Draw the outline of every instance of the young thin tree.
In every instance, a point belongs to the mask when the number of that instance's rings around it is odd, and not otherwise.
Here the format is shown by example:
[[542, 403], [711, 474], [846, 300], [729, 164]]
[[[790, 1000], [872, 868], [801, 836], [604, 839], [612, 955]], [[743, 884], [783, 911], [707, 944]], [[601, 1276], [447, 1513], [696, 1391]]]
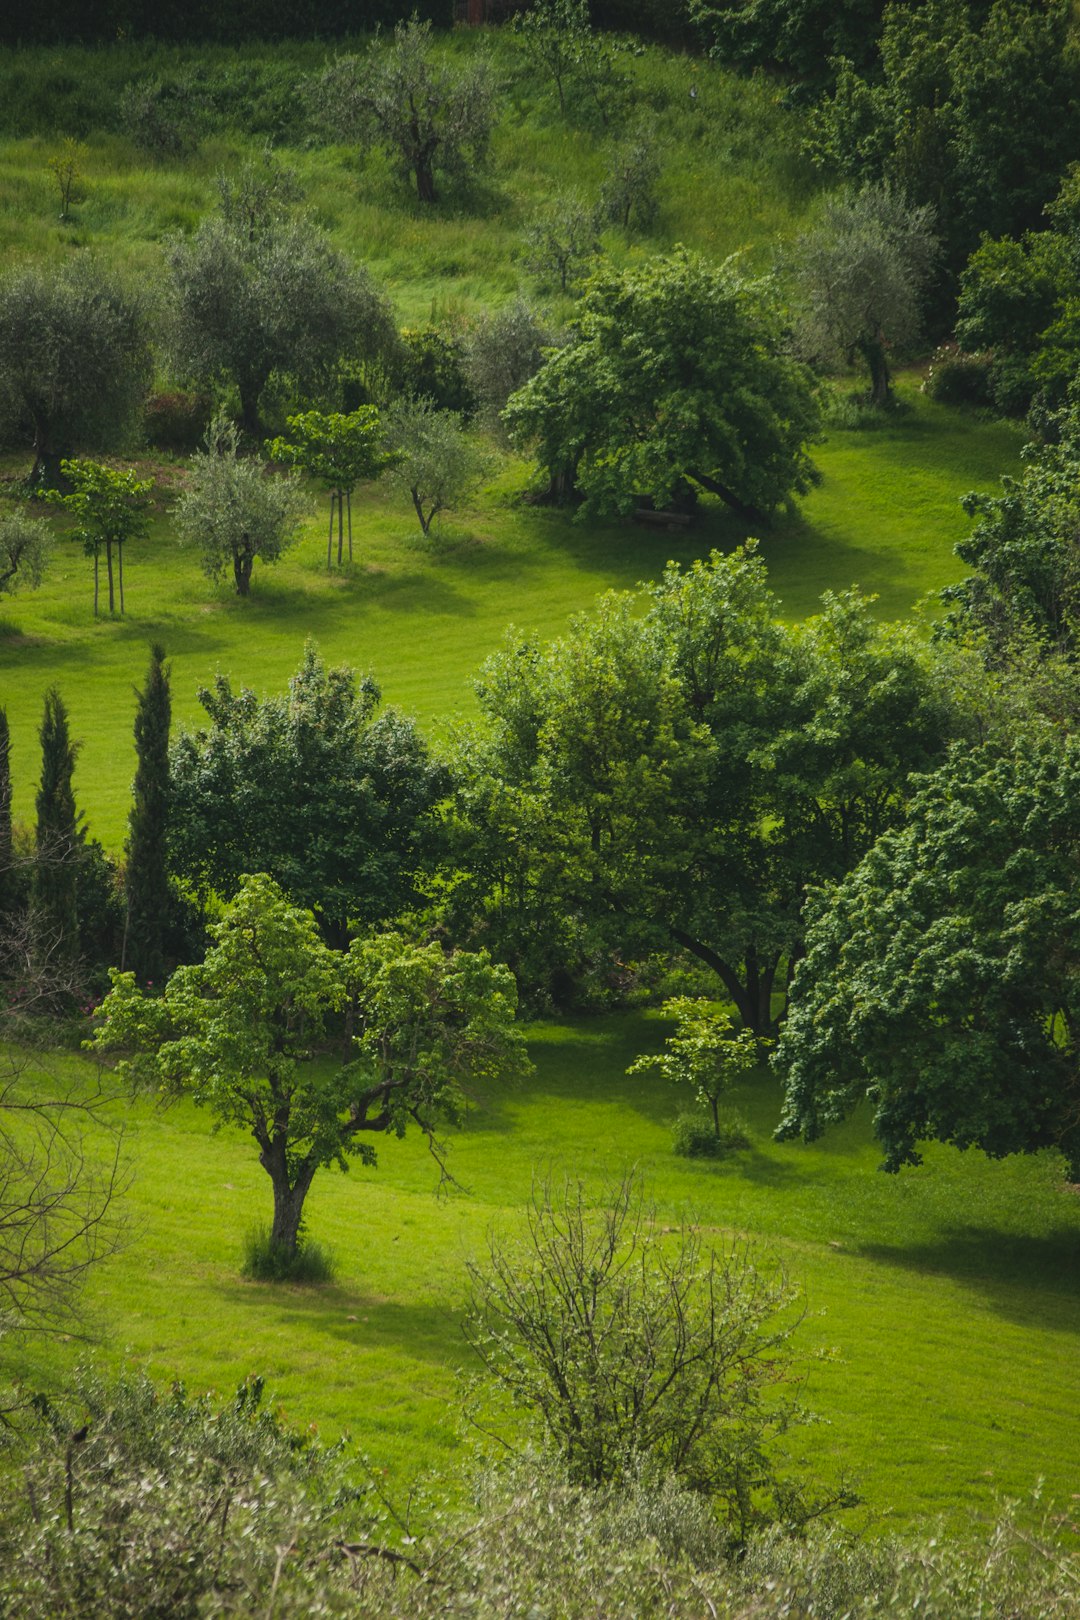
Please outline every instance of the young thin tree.
[[42, 773], [36, 800], [37, 813], [34, 864], [31, 889], [31, 907], [43, 952], [68, 960], [77, 958], [79, 950], [78, 906], [78, 870], [83, 857], [83, 835], [76, 810], [73, 786], [73, 772], [79, 746], [71, 739], [66, 707], [56, 687], [51, 687], [45, 694], [43, 719], [40, 731], [42, 754]]
[[208, 428], [205, 449], [194, 456], [189, 479], [176, 504], [175, 517], [181, 543], [199, 546], [206, 575], [215, 582], [230, 570], [237, 594], [248, 597], [254, 563], [257, 559], [272, 565], [297, 539], [310, 506], [294, 474], [283, 476], [270, 473], [262, 463], [241, 456], [239, 430], [220, 412]]
[[171, 717], [170, 673], [163, 646], [153, 643], [145, 687], [139, 692], [134, 727], [137, 761], [129, 823], [125, 885], [126, 916], [121, 967], [131, 967], [140, 982], [162, 983], [164, 976], [164, 930], [170, 899], [166, 860], [166, 845], [169, 799], [169, 736]]
[[424, 534], [429, 535], [433, 521], [442, 511], [463, 501], [475, 489], [485, 470], [487, 459], [465, 430], [459, 413], [437, 409], [429, 399], [400, 401], [388, 415], [388, 442], [394, 458], [389, 471], [390, 481], [409, 495]]
[[[132, 469], [121, 472], [91, 460], [66, 460], [61, 463], [61, 471], [69, 486], [68, 492], [48, 491], [46, 499], [70, 511], [75, 519], [70, 538], [82, 543], [85, 554], [92, 558], [94, 570], [94, 615], [99, 614], [99, 574], [101, 551], [105, 548], [110, 616], [115, 612], [118, 583], [120, 614], [125, 611], [123, 560], [124, 545], [130, 540], [144, 537], [149, 527], [149, 502], [153, 479], [139, 480]], [[114, 576], [114, 553], [117, 571]]]
[[272, 459], [298, 468], [320, 481], [331, 494], [326, 567], [331, 568], [335, 514], [337, 518], [337, 565], [342, 566], [346, 513], [349, 562], [353, 560], [351, 494], [358, 482], [377, 479], [392, 459], [383, 449], [383, 435], [378, 410], [369, 404], [347, 414], [312, 411], [287, 417], [288, 434], [267, 443], [266, 452]]

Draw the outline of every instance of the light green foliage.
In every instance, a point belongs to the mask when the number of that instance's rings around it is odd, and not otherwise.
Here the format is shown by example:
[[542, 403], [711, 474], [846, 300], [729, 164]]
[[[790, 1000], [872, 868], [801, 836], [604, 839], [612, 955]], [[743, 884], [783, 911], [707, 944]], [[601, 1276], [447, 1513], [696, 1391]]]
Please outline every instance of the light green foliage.
[[9, 269], [0, 282], [0, 413], [10, 421], [28, 420], [32, 424], [35, 461], [30, 482], [50, 488], [58, 482], [60, 460], [77, 449], [116, 448], [132, 433], [152, 378], [148, 313], [144, 296], [131, 291], [112, 271], [81, 252], [58, 267], [35, 265]]
[[474, 492], [491, 463], [480, 445], [466, 433], [460, 414], [439, 409], [428, 399], [398, 401], [386, 416], [387, 443], [393, 458], [388, 475], [390, 484], [410, 497], [423, 533], [427, 535], [435, 518], [444, 510], [462, 504]]
[[208, 889], [226, 900], [234, 894], [244, 874], [257, 864], [279, 882], [293, 901], [315, 909], [328, 942], [344, 947], [351, 926], [383, 924], [417, 901], [417, 884], [437, 839], [433, 812], [445, 789], [445, 771], [430, 755], [414, 725], [392, 710], [377, 716], [381, 692], [369, 676], [359, 681], [350, 666], [329, 669], [310, 640], [285, 694], [261, 700], [247, 687], [236, 692], [223, 674], [198, 695], [210, 723], [203, 730], [182, 732], [171, 753], [171, 867], [204, 894]]
[[343, 562], [343, 509], [348, 511], [348, 555], [352, 561], [352, 520], [351, 495], [357, 483], [379, 477], [391, 461], [383, 446], [383, 430], [378, 410], [373, 406], [362, 406], [348, 414], [311, 411], [287, 417], [288, 434], [267, 442], [266, 451], [273, 460], [297, 467], [321, 482], [332, 494], [327, 560], [330, 566], [335, 504], [338, 518], [338, 566]]
[[398, 21], [391, 41], [375, 40], [364, 57], [337, 57], [308, 87], [315, 121], [340, 139], [384, 146], [406, 179], [414, 181], [420, 202], [430, 204], [437, 200], [437, 175], [474, 177], [479, 173], [487, 152], [494, 115], [494, 89], [486, 61], [479, 56], [458, 70], [438, 61], [432, 49], [430, 20], [420, 21], [415, 14], [409, 21]]
[[24, 587], [35, 588], [41, 584], [53, 545], [52, 534], [48, 524], [40, 519], [32, 518], [19, 510], [0, 518], [0, 592], [14, 592]]
[[85, 199], [85, 165], [89, 154], [86, 146], [69, 135], [51, 152], [46, 162], [46, 169], [52, 176], [59, 192], [60, 210], [59, 218], [62, 223], [68, 221], [73, 205]]
[[[775, 1438], [798, 1419], [797, 1407], [780, 1389], [791, 1376], [791, 1285], [743, 1243], [713, 1249], [689, 1223], [664, 1233], [630, 1177], [590, 1209], [581, 1186], [535, 1187], [524, 1241], [515, 1247], [492, 1235], [485, 1261], [469, 1263], [471, 1293], [467, 1335], [499, 1392], [529, 1416], [538, 1443], [561, 1459], [573, 1484], [595, 1487], [666, 1475], [711, 1499], [733, 1543], [743, 1543], [754, 1528], [777, 1520], [794, 1525], [825, 1509], [825, 1501], [811, 1503], [797, 1481], [788, 1479], [775, 1453]], [[507, 1443], [504, 1414], [496, 1404], [479, 1421]], [[833, 1492], [828, 1505], [846, 1505], [845, 1492]]]
[[123, 564], [123, 551], [126, 543], [142, 538], [149, 530], [149, 508], [153, 479], [138, 479], [133, 469], [121, 471], [90, 460], [62, 460], [60, 470], [68, 487], [66, 491], [50, 490], [45, 497], [52, 503], [64, 507], [75, 519], [69, 535], [94, 562], [94, 614], [99, 612], [99, 566], [102, 549], [106, 555], [110, 615], [116, 607], [116, 580], [113, 567], [114, 549], [118, 568], [120, 614], [125, 610]]
[[302, 525], [310, 510], [310, 503], [300, 488], [297, 475], [272, 475], [260, 461], [240, 455], [239, 430], [220, 412], [208, 428], [206, 447], [193, 458], [190, 474], [173, 510], [180, 543], [199, 547], [203, 569], [209, 579], [217, 581], [230, 569], [237, 594], [247, 597], [255, 560], [272, 565], [299, 538]]
[[870, 370], [872, 404], [884, 405], [890, 397], [889, 354], [902, 354], [920, 334], [921, 302], [937, 256], [933, 209], [927, 206], [915, 207], [887, 187], [868, 187], [827, 200], [817, 225], [799, 238], [790, 256], [801, 345], [809, 357], [829, 365], [851, 361], [857, 354]]
[[558, 198], [526, 228], [524, 240], [524, 264], [538, 277], [555, 282], [564, 295], [580, 282], [600, 248], [597, 210], [587, 205], [580, 193], [569, 193]]
[[[168, 1093], [187, 1092], [219, 1121], [250, 1130], [274, 1190], [272, 1245], [291, 1257], [299, 1246], [304, 1202], [317, 1170], [353, 1156], [374, 1165], [376, 1155], [364, 1135], [389, 1131], [402, 1135], [411, 1120], [431, 1137], [438, 1120], [461, 1107], [463, 1081], [523, 1072], [524, 1047], [513, 1025], [516, 997], [511, 975], [484, 956], [414, 945], [395, 934], [356, 941], [345, 956], [323, 945], [313, 913], [291, 905], [271, 877], [247, 876], [211, 933], [214, 942], [202, 963], [177, 968], [159, 998], [141, 995], [132, 974], [112, 973], [113, 988], [99, 1010], [94, 1049], [121, 1052], [120, 1074]], [[348, 1001], [354, 1022], [356, 1055], [341, 1065], [313, 1061], [326, 1045], [330, 1020]]]
[[920, 1162], [919, 1144], [928, 1137], [982, 1149], [993, 1157], [1059, 1146], [1073, 1181], [1080, 1178], [1080, 1083], [1076, 1050], [1078, 949], [1073, 891], [1079, 836], [1080, 754], [1073, 739], [1048, 735], [1019, 740], [1010, 754], [984, 750], [958, 754], [923, 782], [900, 829], [884, 836], [839, 887], [816, 895], [777, 1059], [788, 1081], [780, 1134], [813, 1138], [868, 1096], [874, 1101], [874, 1126], [889, 1171]]
[[715, 267], [681, 248], [669, 257], [630, 270], [601, 269], [588, 286], [578, 310], [571, 339], [510, 402], [505, 416], [518, 443], [536, 447], [537, 458], [563, 493], [579, 492], [584, 498], [582, 515], [628, 513], [642, 495], [665, 507], [679, 483], [687, 478], [721, 497], [744, 517], [760, 518], [811, 486], [814, 470], [805, 445], [819, 425], [812, 377], [784, 351], [770, 288], [742, 277], [731, 263]]
[[665, 1039], [665, 1051], [661, 1054], [641, 1056], [629, 1069], [627, 1073], [642, 1073], [656, 1068], [668, 1082], [692, 1087], [699, 1102], [710, 1111], [715, 1136], [721, 1133], [720, 1105], [740, 1079], [751, 1071], [760, 1060], [759, 1042], [750, 1030], [734, 1030], [730, 1016], [716, 1004], [702, 998], [680, 996], [667, 999], [662, 1006], [663, 1015], [676, 1021], [676, 1032]]

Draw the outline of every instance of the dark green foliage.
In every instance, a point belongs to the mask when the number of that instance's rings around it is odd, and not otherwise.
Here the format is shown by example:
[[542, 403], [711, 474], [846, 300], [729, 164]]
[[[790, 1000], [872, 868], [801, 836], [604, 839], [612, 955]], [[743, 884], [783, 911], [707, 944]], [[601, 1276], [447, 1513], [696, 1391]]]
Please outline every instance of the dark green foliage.
[[173, 237], [167, 251], [175, 304], [174, 348], [177, 365], [185, 376], [207, 384], [224, 381], [237, 387], [244, 431], [261, 439], [261, 401], [273, 378], [295, 399], [328, 392], [339, 367], [348, 360], [371, 360], [393, 347], [395, 335], [386, 298], [366, 272], [332, 248], [324, 234], [309, 222], [280, 219], [273, 209], [254, 224], [221, 217], [206, 217], [193, 237]]
[[953, 344], [941, 346], [935, 351], [923, 385], [925, 393], [942, 404], [987, 407], [993, 403], [992, 358], [985, 354], [963, 352]]
[[505, 429], [499, 418], [510, 397], [527, 383], [543, 364], [543, 350], [554, 341], [547, 322], [539, 311], [521, 297], [481, 316], [468, 335], [465, 360], [468, 382], [485, 425], [504, 435]]
[[413, 329], [407, 328], [401, 332], [401, 354], [396, 366], [395, 382], [401, 390], [415, 399], [428, 399], [440, 410], [454, 411], [467, 417], [475, 410], [476, 401], [466, 373], [465, 346], [459, 335], [434, 326]]
[[797, 78], [813, 85], [828, 77], [834, 57], [849, 58], [862, 68], [870, 66], [888, 0], [688, 0], [688, 11], [696, 32], [716, 59], [748, 66], [779, 66], [790, 70]]
[[190, 455], [202, 445], [212, 414], [211, 400], [206, 395], [178, 390], [151, 394], [146, 403], [144, 421], [147, 443], [154, 448], [182, 455]]
[[823, 165], [857, 182], [888, 182], [915, 203], [935, 208], [947, 268], [957, 274], [982, 235], [1017, 235], [1040, 224], [1042, 210], [1053, 196], [1080, 137], [1080, 59], [1071, 36], [1071, 7], [1067, 0], [995, 0], [986, 8], [958, 0], [923, 0], [920, 4], [890, 6], [885, 13], [878, 71], [864, 74], [850, 59], [838, 61], [836, 90], [816, 110], [812, 150]]
[[170, 794], [169, 785], [169, 736], [171, 720], [170, 673], [161, 644], [152, 645], [145, 686], [138, 694], [134, 730], [137, 761], [129, 823], [125, 871], [126, 922], [121, 967], [130, 967], [140, 982], [162, 983], [165, 975], [164, 939], [172, 903], [167, 871], [167, 842]]
[[1051, 733], [1021, 740], [1003, 757], [988, 749], [957, 754], [923, 782], [900, 829], [885, 835], [839, 887], [815, 895], [777, 1062], [786, 1076], [787, 1094], [779, 1135], [813, 1139], [869, 1095], [887, 1171], [920, 1162], [919, 1143], [929, 1138], [980, 1148], [994, 1157], [1057, 1146], [1064, 1155], [1071, 1180], [1080, 1180], [1080, 1071], [1075, 1034], [1080, 1010], [1080, 944], [1074, 898], [1080, 845], [1080, 744]]
[[157, 161], [170, 161], [187, 155], [194, 150], [198, 142], [204, 106], [200, 93], [194, 81], [187, 76], [164, 79], [156, 76], [129, 84], [121, 95], [119, 112], [124, 129], [139, 150]]
[[[345, 0], [245, 0], [224, 10], [208, 0], [109, 0], [89, 7], [80, 0], [42, 0], [41, 4], [11, 11], [0, 24], [0, 44], [17, 46], [35, 43], [69, 44], [73, 42], [108, 44], [123, 36], [171, 41], [218, 41], [228, 43], [289, 38], [335, 37], [392, 25], [405, 14], [399, 0], [365, 0], [361, 9]], [[423, 0], [409, 10], [448, 28], [455, 18], [449, 0]]]
[[84, 838], [78, 870], [76, 892], [82, 974], [91, 993], [97, 995], [104, 993], [108, 983], [108, 970], [120, 960], [124, 945], [125, 911], [123, 879], [116, 863], [96, 838]]
[[431, 758], [414, 725], [392, 710], [378, 716], [379, 689], [369, 677], [359, 681], [348, 666], [329, 671], [311, 642], [285, 696], [260, 700], [247, 688], [235, 693], [224, 675], [198, 694], [211, 723], [204, 731], [183, 733], [172, 748], [170, 858], [171, 870], [198, 886], [230, 898], [244, 873], [256, 869], [270, 873], [296, 902], [316, 908], [328, 940], [343, 945], [351, 922], [365, 927], [391, 919], [416, 901], [416, 882], [435, 846], [434, 808], [445, 791], [445, 769]]
[[642, 495], [665, 507], [686, 478], [716, 494], [742, 515], [758, 521], [811, 484], [815, 473], [806, 448], [820, 421], [812, 378], [786, 351], [770, 289], [681, 249], [668, 257], [625, 271], [603, 268], [592, 279], [580, 303], [570, 340], [510, 402], [505, 416], [517, 441], [534, 448], [556, 494], [583, 496], [583, 515], [630, 513]]
[[1030, 637], [1045, 654], [1057, 651], [1075, 657], [1080, 605], [1080, 555], [1077, 544], [1080, 502], [1080, 417], [1074, 409], [1055, 419], [1055, 443], [1028, 447], [1026, 466], [1021, 479], [1003, 478], [1001, 495], [971, 494], [965, 498], [965, 511], [977, 520], [971, 534], [956, 546], [957, 555], [975, 571], [959, 585], [947, 587], [941, 595], [951, 607], [950, 625], [954, 633], [979, 635], [991, 661], [1005, 665]]
[[84, 858], [84, 835], [77, 816], [73, 786], [73, 773], [78, 746], [70, 737], [67, 710], [56, 687], [51, 687], [45, 694], [43, 718], [40, 733], [42, 764], [40, 784], [36, 797], [36, 829], [31, 901], [43, 951], [71, 961], [79, 955], [78, 879], [80, 866]]
[[80, 449], [116, 449], [124, 444], [139, 421], [152, 375], [147, 308], [141, 295], [129, 291], [113, 272], [83, 252], [57, 266], [33, 266], [8, 270], [0, 283], [0, 416], [29, 429], [35, 458], [30, 480], [50, 488], [58, 482], [61, 459]]

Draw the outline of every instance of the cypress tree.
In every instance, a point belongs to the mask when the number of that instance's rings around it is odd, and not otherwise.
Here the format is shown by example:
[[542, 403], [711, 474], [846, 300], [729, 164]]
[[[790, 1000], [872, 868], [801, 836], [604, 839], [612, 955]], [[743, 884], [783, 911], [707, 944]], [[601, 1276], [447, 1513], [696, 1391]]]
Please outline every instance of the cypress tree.
[[144, 689], [138, 693], [134, 730], [137, 758], [127, 846], [126, 888], [126, 919], [122, 965], [133, 970], [138, 980], [158, 984], [164, 979], [164, 929], [169, 906], [169, 890], [166, 867], [166, 842], [169, 796], [168, 746], [171, 717], [170, 680], [163, 646], [154, 643]]
[[36, 802], [37, 815], [34, 868], [31, 891], [31, 903], [43, 951], [50, 955], [57, 951], [70, 960], [78, 956], [79, 944], [77, 890], [83, 835], [78, 823], [73, 788], [73, 772], [79, 746], [71, 740], [66, 707], [54, 686], [46, 692], [40, 738], [42, 749], [42, 775]]

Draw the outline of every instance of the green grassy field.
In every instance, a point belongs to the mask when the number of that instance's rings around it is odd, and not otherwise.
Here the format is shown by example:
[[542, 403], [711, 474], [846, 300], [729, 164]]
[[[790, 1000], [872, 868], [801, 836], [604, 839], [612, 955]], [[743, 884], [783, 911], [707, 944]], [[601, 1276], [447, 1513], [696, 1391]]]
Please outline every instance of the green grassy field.
[[[466, 1256], [481, 1256], [487, 1230], [515, 1231], [535, 1170], [580, 1178], [596, 1193], [633, 1165], [643, 1175], [663, 1221], [689, 1211], [714, 1234], [750, 1233], [778, 1257], [801, 1287], [806, 1316], [797, 1336], [806, 1359], [805, 1401], [827, 1423], [801, 1432], [796, 1445], [817, 1470], [857, 1475], [870, 1523], [902, 1525], [942, 1513], [959, 1529], [990, 1513], [997, 1496], [1025, 1497], [1042, 1478], [1048, 1497], [1067, 1507], [1075, 1486], [1074, 1417], [1080, 1395], [1080, 1303], [1073, 1285], [1080, 1252], [1080, 1202], [1051, 1157], [992, 1162], [932, 1147], [922, 1168], [886, 1178], [862, 1118], [811, 1147], [771, 1143], [779, 1103], [775, 1083], [764, 1074], [743, 1087], [735, 1101], [751, 1125], [753, 1147], [722, 1165], [679, 1160], [671, 1153], [667, 1124], [682, 1099], [659, 1078], [624, 1075], [637, 1051], [658, 1044], [665, 1025], [654, 1016], [635, 1014], [533, 1028], [534, 1079], [517, 1092], [482, 1096], [450, 1146], [452, 1170], [467, 1190], [438, 1199], [435, 1168], [420, 1140], [380, 1143], [378, 1170], [321, 1171], [309, 1199], [309, 1231], [336, 1251], [340, 1272], [333, 1286], [315, 1289], [247, 1284], [237, 1275], [242, 1234], [269, 1210], [269, 1184], [250, 1141], [237, 1130], [211, 1131], [209, 1119], [185, 1102], [163, 1112], [141, 1104], [130, 1115], [128, 1150], [133, 1171], [127, 1250], [96, 1275], [89, 1296], [106, 1360], [226, 1392], [248, 1372], [260, 1372], [295, 1421], [330, 1436], [344, 1431], [399, 1483], [422, 1467], [450, 1476], [461, 1458], [457, 1373], [469, 1358], [459, 1334]], [[38, 1354], [29, 1376], [55, 1376], [87, 1350], [71, 1341]]]
[[[30, 817], [39, 766], [37, 735], [44, 689], [56, 681], [70, 708], [74, 735], [83, 741], [75, 787], [92, 832], [113, 849], [122, 844], [133, 768], [133, 687], [142, 680], [150, 639], [162, 638], [172, 659], [175, 720], [191, 725], [200, 715], [195, 691], [219, 669], [261, 692], [283, 688], [308, 635], [316, 636], [326, 656], [376, 674], [387, 700], [413, 714], [436, 739], [453, 716], [472, 713], [471, 677], [511, 624], [554, 637], [604, 589], [628, 589], [658, 574], [669, 556], [682, 562], [737, 543], [747, 533], [715, 502], [688, 533], [662, 534], [632, 525], [582, 526], [566, 514], [521, 503], [529, 469], [511, 458], [472, 509], [450, 515], [437, 538], [425, 541], [410, 511], [378, 489], [356, 502], [354, 568], [346, 573], [326, 572], [324, 516], [312, 521], [303, 543], [272, 570], [257, 565], [249, 600], [207, 583], [194, 556], [177, 547], [166, 515], [127, 558], [127, 618], [93, 622], [91, 564], [61, 539], [44, 587], [0, 603], [0, 701], [7, 706], [12, 733], [16, 815]], [[774, 589], [793, 618], [813, 612], [822, 591], [856, 585], [878, 594], [881, 613], [902, 617], [918, 599], [962, 574], [951, 547], [968, 529], [958, 499], [968, 488], [993, 488], [1002, 472], [1015, 470], [1021, 435], [1009, 425], [982, 422], [924, 399], [911, 379], [901, 391], [910, 410], [874, 432], [834, 431], [815, 451], [824, 478], [791, 520], [781, 518], [761, 542]]]
[[[379, 1170], [321, 1174], [310, 1197], [310, 1231], [337, 1251], [338, 1281], [326, 1289], [268, 1288], [239, 1280], [241, 1235], [270, 1203], [251, 1143], [183, 1103], [163, 1112], [141, 1103], [127, 1114], [131, 1183], [127, 1247], [94, 1277], [88, 1301], [103, 1358], [223, 1391], [259, 1371], [296, 1421], [352, 1437], [400, 1482], [422, 1467], [450, 1474], [461, 1453], [456, 1396], [464, 1265], [492, 1224], [513, 1230], [537, 1169], [581, 1177], [597, 1191], [631, 1165], [640, 1168], [665, 1220], [689, 1210], [716, 1233], [748, 1232], [769, 1245], [805, 1290], [806, 1401], [828, 1421], [798, 1441], [821, 1471], [856, 1475], [875, 1525], [942, 1513], [958, 1528], [1045, 1478], [1047, 1495], [1067, 1506], [1074, 1484], [1080, 1204], [1049, 1157], [992, 1163], [935, 1147], [920, 1170], [882, 1177], [864, 1118], [812, 1148], [771, 1143], [779, 1103], [774, 1081], [761, 1075], [736, 1099], [753, 1126], [753, 1148], [719, 1167], [674, 1159], [666, 1126], [679, 1101], [660, 1080], [624, 1076], [627, 1063], [664, 1033], [655, 1017], [628, 1015], [532, 1029], [536, 1078], [515, 1094], [482, 1097], [453, 1142], [453, 1169], [468, 1192], [436, 1200], [434, 1170], [421, 1141], [382, 1143]], [[42, 692], [58, 683], [82, 743], [75, 788], [92, 832], [114, 851], [122, 847], [133, 764], [133, 697], [153, 638], [166, 642], [178, 723], [197, 721], [196, 689], [219, 669], [262, 692], [281, 689], [312, 634], [327, 657], [376, 674], [388, 701], [415, 715], [435, 742], [474, 707], [469, 678], [511, 625], [553, 637], [600, 592], [655, 578], [669, 557], [684, 562], [747, 537], [720, 507], [706, 504], [693, 530], [667, 535], [628, 525], [586, 526], [521, 501], [530, 469], [508, 456], [474, 502], [425, 542], [410, 512], [377, 489], [356, 501], [356, 564], [327, 574], [323, 509], [278, 569], [257, 568], [249, 601], [207, 584], [194, 557], [176, 547], [166, 508], [176, 466], [160, 460], [161, 506], [150, 537], [129, 552], [126, 619], [93, 621], [90, 564], [62, 538], [43, 589], [0, 602], [0, 698], [11, 719], [16, 815], [32, 819]], [[186, 55], [141, 49], [0, 56], [0, 264], [91, 247], [131, 269], [156, 275], [166, 233], [191, 228], [213, 200], [213, 176], [270, 134], [300, 176], [313, 217], [387, 282], [402, 322], [472, 312], [529, 286], [519, 261], [520, 232], [535, 205], [571, 185], [593, 194], [604, 169], [602, 139], [560, 124], [501, 34], [488, 39], [504, 107], [489, 175], [423, 213], [379, 160], [305, 145], [295, 121], [295, 80], [323, 60], [321, 46], [205, 55], [206, 74], [237, 89], [244, 134], [224, 124], [179, 165], [150, 165], [114, 127], [115, 98], [132, 72], [183, 67]], [[831, 430], [815, 452], [823, 482], [760, 541], [786, 615], [811, 614], [822, 591], [860, 585], [893, 618], [962, 573], [951, 549], [968, 528], [958, 498], [1017, 469], [1021, 432], [930, 403], [910, 375], [900, 389], [907, 409], [874, 431]], [[769, 86], [650, 48], [630, 60], [642, 106], [668, 147], [659, 220], [650, 238], [605, 240], [612, 257], [627, 261], [680, 240], [718, 257], [739, 250], [760, 267], [814, 206], [816, 183], [798, 152], [798, 121]], [[60, 226], [46, 160], [63, 132], [86, 140], [86, 194], [71, 222]], [[61, 1377], [88, 1348], [73, 1340], [18, 1349], [28, 1380]], [[447, 53], [477, 49], [477, 36], [452, 35]], [[545, 293], [556, 319], [568, 306]]]

